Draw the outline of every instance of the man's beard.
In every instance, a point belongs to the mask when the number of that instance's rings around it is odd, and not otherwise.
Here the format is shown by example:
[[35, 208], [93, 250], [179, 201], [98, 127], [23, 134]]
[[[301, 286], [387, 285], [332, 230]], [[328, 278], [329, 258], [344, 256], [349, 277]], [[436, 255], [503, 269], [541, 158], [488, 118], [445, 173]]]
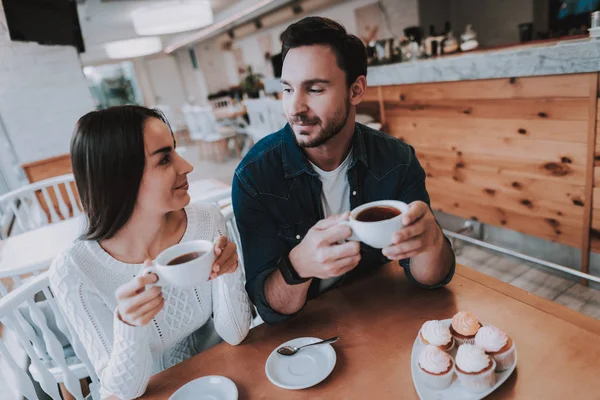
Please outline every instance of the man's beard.
[[[294, 136], [298, 145], [303, 148], [314, 148], [323, 145], [337, 135], [342, 130], [346, 123], [349, 115], [350, 109], [349, 98], [345, 103], [345, 109], [340, 111], [336, 111], [332, 118], [325, 124], [312, 140], [305, 142], [299, 142], [297, 137], [295, 134]], [[298, 121], [302, 123], [313, 123], [317, 125], [321, 123], [321, 119], [313, 120], [309, 120], [305, 115], [296, 115], [290, 123], [293, 124], [293, 121]], [[308, 133], [300, 131], [299, 136], [308, 136]]]

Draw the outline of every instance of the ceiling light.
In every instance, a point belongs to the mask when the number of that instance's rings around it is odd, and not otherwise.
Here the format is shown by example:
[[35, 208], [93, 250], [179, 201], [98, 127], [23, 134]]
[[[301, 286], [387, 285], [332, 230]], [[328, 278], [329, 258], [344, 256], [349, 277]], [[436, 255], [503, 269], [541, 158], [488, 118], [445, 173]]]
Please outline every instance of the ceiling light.
[[142, 35], [159, 35], [168, 34], [192, 30], [204, 27], [213, 23], [213, 15], [210, 3], [209, 1], [198, 1], [181, 0], [177, 1], [171, 1], [135, 9], [131, 14], [134, 28], [137, 34]]
[[108, 43], [104, 45], [107, 56], [112, 59], [118, 59], [139, 57], [156, 53], [162, 50], [162, 44], [159, 37], [144, 37], [142, 38], [137, 38], [112, 42]]

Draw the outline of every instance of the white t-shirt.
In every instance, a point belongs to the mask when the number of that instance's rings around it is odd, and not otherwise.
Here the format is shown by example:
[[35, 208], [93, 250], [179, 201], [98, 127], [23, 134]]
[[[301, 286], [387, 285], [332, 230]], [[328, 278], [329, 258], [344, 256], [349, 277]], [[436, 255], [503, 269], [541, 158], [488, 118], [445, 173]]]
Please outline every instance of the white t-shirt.
[[[323, 210], [325, 218], [335, 215], [350, 211], [350, 187], [347, 175], [348, 169], [352, 159], [352, 150], [344, 161], [334, 171], [325, 171], [309, 161], [315, 172], [317, 172], [322, 183], [322, 194], [321, 198]], [[322, 280], [320, 286], [320, 293], [331, 287], [335, 282], [342, 278], [340, 276]]]

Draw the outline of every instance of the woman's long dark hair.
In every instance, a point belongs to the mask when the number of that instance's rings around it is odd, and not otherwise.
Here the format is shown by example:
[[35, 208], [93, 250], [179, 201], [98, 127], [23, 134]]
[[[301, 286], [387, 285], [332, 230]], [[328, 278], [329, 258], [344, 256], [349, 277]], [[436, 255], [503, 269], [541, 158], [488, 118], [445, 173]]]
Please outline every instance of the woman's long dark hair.
[[90, 112], [79, 119], [71, 143], [71, 161], [76, 184], [84, 211], [88, 220], [88, 226], [80, 238], [86, 240], [104, 240], [113, 237], [129, 220], [134, 210], [145, 166], [144, 125], [149, 118], [157, 118], [169, 126], [165, 116], [159, 111], [139, 106], [127, 105]]

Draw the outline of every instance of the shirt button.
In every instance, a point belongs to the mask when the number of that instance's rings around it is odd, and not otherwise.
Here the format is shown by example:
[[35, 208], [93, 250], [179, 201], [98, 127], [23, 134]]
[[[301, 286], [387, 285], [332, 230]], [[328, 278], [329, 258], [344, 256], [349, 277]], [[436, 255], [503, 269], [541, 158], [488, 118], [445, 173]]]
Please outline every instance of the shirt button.
[[356, 190], [355, 192], [354, 190], [352, 194], [355, 196], [357, 194]]
[[301, 237], [300, 235], [297, 235], [296, 238], [297, 239], [299, 240]]

